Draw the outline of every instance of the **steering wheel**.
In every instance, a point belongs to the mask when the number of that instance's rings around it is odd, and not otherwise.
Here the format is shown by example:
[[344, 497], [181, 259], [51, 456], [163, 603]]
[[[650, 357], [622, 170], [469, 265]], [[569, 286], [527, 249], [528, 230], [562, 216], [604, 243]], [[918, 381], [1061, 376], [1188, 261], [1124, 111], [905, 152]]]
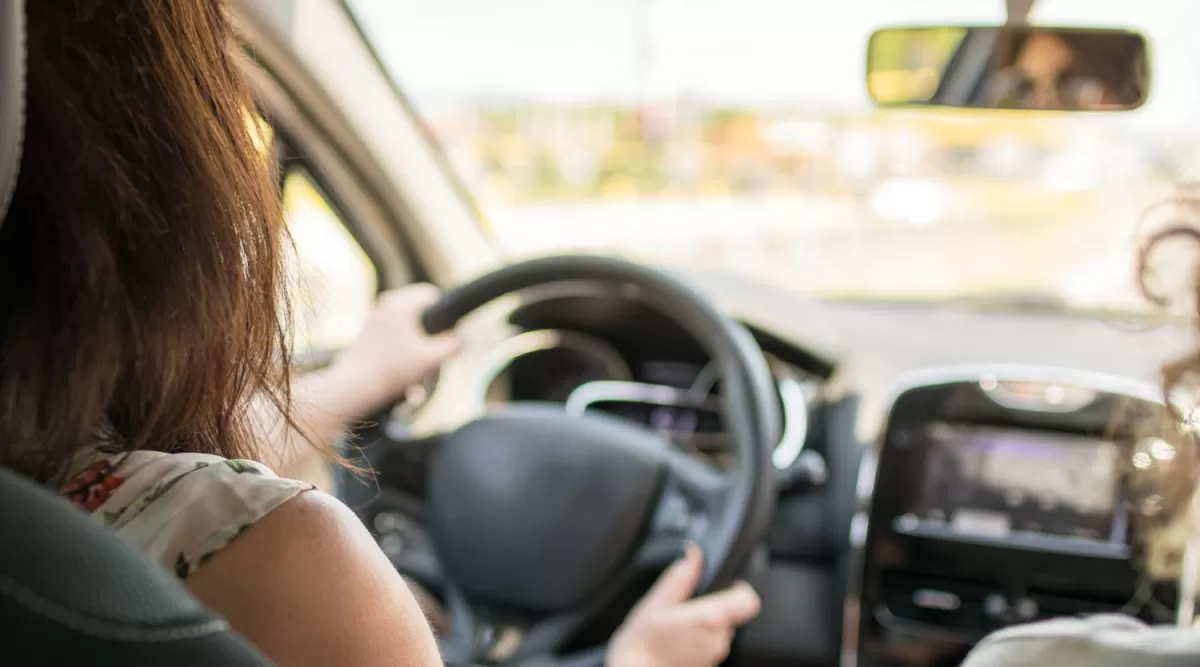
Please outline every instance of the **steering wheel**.
[[430, 334], [449, 330], [471, 312], [500, 297], [535, 286], [564, 281], [587, 281], [623, 287], [682, 324], [718, 365], [722, 373], [721, 416], [735, 451], [735, 465], [722, 472], [670, 447], [666, 441], [642, 427], [601, 415], [569, 416], [560, 406], [512, 406], [437, 436], [427, 466], [427, 520], [434, 548], [441, 562], [451, 628], [442, 645], [448, 664], [488, 663], [592, 667], [603, 663], [604, 646], [562, 656], [567, 640], [638, 575], [662, 568], [679, 555], [686, 540], [696, 543], [706, 555], [699, 593], [727, 586], [741, 572], [768, 529], [776, 500], [771, 450], [779, 436], [780, 418], [776, 391], [763, 354], [745, 328], [719, 312], [691, 287], [659, 271], [618, 259], [590, 256], [557, 256], [513, 264], [450, 291], [424, 314], [423, 325]]

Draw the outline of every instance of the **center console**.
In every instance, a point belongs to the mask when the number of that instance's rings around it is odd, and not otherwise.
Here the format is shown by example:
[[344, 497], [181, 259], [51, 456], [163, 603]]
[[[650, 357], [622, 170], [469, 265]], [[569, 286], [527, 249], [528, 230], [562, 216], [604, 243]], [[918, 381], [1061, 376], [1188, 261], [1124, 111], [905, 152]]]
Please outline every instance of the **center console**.
[[1122, 612], [1161, 622], [1155, 611], [1174, 608], [1170, 591], [1150, 587], [1135, 567], [1136, 551], [1125, 486], [1130, 435], [1121, 433], [1119, 414], [1162, 414], [1156, 387], [1111, 377], [1050, 368], [972, 367], [936, 371], [909, 378], [895, 395], [876, 455], [865, 464], [860, 480], [860, 510], [853, 523], [854, 569], [846, 607], [843, 665], [956, 665], [985, 634], [1010, 625], [1067, 615]]

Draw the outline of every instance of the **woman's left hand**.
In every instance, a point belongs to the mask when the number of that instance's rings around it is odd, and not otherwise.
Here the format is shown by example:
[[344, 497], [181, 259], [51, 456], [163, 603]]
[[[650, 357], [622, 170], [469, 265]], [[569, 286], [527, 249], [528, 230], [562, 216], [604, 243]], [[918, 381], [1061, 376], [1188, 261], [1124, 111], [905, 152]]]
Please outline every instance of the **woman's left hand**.
[[340, 354], [330, 370], [361, 391], [360, 405], [354, 406], [354, 417], [362, 417], [398, 399], [408, 387], [421, 382], [438, 368], [459, 349], [460, 343], [454, 331], [431, 336], [424, 331], [420, 317], [440, 296], [440, 291], [432, 285], [416, 284], [385, 292], [381, 295], [358, 340]]

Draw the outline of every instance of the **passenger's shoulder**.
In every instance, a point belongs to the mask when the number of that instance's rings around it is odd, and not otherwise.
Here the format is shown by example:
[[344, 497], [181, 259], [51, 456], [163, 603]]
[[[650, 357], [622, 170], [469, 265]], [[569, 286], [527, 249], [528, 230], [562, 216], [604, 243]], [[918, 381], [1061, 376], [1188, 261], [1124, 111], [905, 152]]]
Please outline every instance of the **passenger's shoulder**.
[[1172, 667], [1197, 664], [1200, 660], [1200, 631], [1170, 627], [1152, 627], [1130, 617], [1112, 614], [1080, 618], [1062, 618], [1010, 628], [988, 636], [973, 650], [964, 663], [964, 667], [996, 667], [1018, 665], [1033, 667], [1126, 667], [1130, 665], [1141, 667]]

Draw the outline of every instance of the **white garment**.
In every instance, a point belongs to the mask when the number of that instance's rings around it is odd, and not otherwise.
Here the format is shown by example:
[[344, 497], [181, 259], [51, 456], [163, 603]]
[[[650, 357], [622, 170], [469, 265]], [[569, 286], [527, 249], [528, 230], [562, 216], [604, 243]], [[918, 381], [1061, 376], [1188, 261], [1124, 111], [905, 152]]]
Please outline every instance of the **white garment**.
[[1062, 618], [1006, 629], [992, 634], [979, 643], [963, 663], [963, 667], [1192, 667], [1200, 665], [1200, 630], [1170, 626], [1152, 627], [1132, 618], [1113, 614], [1107, 614], [1081, 618]]
[[104, 456], [74, 476], [62, 491], [72, 502], [105, 523], [119, 535], [181, 578], [185, 578], [243, 531], [268, 513], [299, 494], [315, 487], [308, 483], [279, 477], [260, 463], [202, 454], [140, 451]]

